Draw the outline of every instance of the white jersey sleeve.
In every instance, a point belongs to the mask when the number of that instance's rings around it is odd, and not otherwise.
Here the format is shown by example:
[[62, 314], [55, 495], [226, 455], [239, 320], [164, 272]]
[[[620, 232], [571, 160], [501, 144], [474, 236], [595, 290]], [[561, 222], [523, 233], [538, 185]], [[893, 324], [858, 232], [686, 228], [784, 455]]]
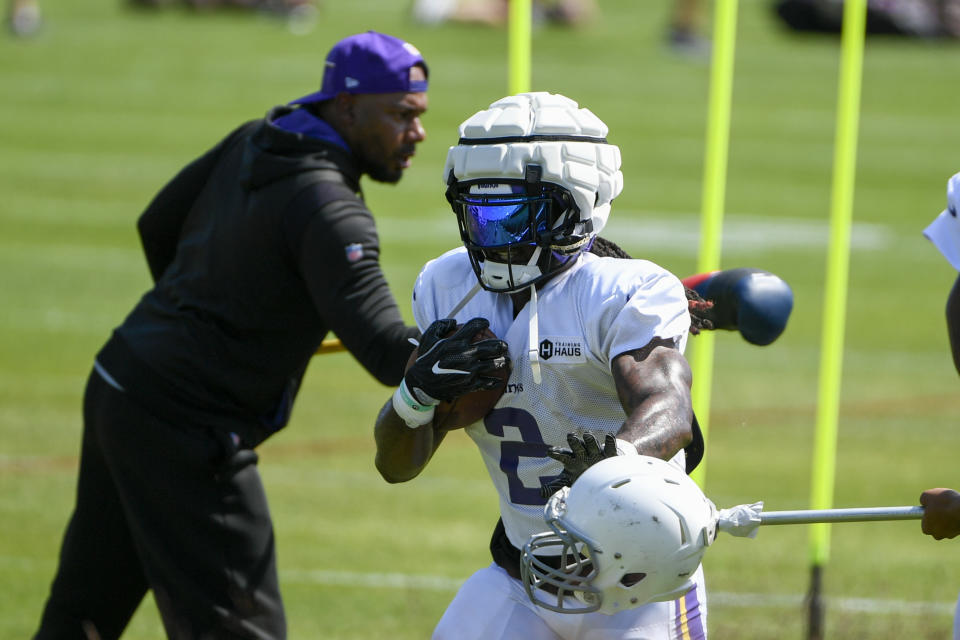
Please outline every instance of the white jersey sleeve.
[[948, 206], [924, 231], [924, 235], [929, 239], [955, 269], [960, 271], [960, 217], [960, 173], [956, 173], [948, 182], [947, 191]]
[[608, 366], [617, 355], [643, 347], [655, 338], [670, 340], [683, 353], [690, 326], [690, 320], [684, 287], [677, 277], [647, 261], [609, 258], [591, 259], [572, 282], [578, 308], [583, 315], [582, 324], [595, 353], [605, 355]]

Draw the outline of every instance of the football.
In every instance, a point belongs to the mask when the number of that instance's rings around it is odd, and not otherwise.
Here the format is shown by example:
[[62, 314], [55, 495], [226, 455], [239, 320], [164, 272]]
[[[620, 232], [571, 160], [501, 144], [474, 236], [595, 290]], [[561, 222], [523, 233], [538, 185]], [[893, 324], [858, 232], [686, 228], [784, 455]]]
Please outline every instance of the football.
[[[502, 383], [493, 389], [475, 391], [464, 395], [451, 402], [442, 401], [436, 408], [434, 424], [438, 429], [445, 431], [461, 429], [481, 420], [491, 411], [505, 391], [510, 374], [510, 367], [496, 372], [492, 375], [501, 379]], [[488, 328], [479, 332], [473, 337], [472, 342], [498, 337]], [[408, 360], [407, 369], [411, 366], [419, 355], [419, 349], [415, 349]], [[459, 329], [461, 325], [457, 325], [448, 335]]]

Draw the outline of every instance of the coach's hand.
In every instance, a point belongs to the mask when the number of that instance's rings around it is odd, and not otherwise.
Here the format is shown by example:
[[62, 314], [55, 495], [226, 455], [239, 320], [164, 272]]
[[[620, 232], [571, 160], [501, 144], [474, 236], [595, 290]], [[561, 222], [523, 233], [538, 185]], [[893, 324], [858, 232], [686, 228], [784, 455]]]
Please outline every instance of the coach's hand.
[[541, 497], [547, 498], [563, 487], [572, 485], [575, 480], [588, 468], [601, 460], [622, 454], [636, 453], [636, 449], [628, 444], [619, 451], [616, 437], [609, 433], [605, 435], [604, 444], [602, 448], [593, 434], [588, 432], [580, 438], [574, 433], [567, 433], [568, 449], [560, 447], [550, 447], [547, 451], [547, 456], [563, 464], [563, 470], [560, 475], [543, 483], [541, 490]]
[[404, 383], [417, 400], [427, 406], [435, 405], [442, 401], [451, 401], [467, 393], [478, 390], [493, 388], [503, 383], [501, 379], [489, 374], [509, 366], [508, 346], [503, 340], [488, 338], [474, 341], [475, 337], [488, 328], [489, 322], [483, 318], [474, 318], [458, 328], [455, 319], [438, 320], [431, 324], [422, 335], [417, 358], [405, 374]]

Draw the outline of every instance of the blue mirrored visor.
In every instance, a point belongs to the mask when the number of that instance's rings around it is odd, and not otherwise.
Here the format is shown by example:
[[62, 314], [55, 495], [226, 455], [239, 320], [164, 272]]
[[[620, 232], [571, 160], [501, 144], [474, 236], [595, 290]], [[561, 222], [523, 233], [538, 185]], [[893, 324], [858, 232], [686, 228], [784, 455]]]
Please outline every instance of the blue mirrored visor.
[[494, 247], [520, 243], [534, 243], [540, 233], [546, 230], [548, 201], [541, 198], [527, 198], [514, 196], [488, 197], [467, 196], [462, 201], [465, 213], [464, 219], [468, 240], [480, 247]]

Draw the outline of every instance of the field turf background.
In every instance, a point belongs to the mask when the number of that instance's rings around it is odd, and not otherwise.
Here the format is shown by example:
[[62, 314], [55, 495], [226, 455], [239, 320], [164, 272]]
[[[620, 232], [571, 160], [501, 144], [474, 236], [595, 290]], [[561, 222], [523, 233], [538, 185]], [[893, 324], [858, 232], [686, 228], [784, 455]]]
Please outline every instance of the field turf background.
[[[339, 37], [372, 28], [405, 37], [423, 50], [432, 72], [426, 139], [399, 187], [364, 183], [381, 231], [384, 269], [409, 319], [409, 289], [422, 262], [459, 242], [442, 194], [441, 167], [459, 121], [507, 93], [506, 32], [492, 28], [415, 25], [407, 17], [406, 1], [324, 0], [314, 31], [296, 36], [277, 18], [233, 12], [129, 11], [117, 0], [41, 0], [46, 25], [33, 40], [0, 39], [0, 638], [29, 638], [40, 615], [75, 489], [82, 389], [95, 352], [150, 283], [134, 223], [148, 200], [177, 170], [239, 124], [317, 87], [326, 51]], [[944, 206], [946, 179], [959, 169], [960, 45], [871, 37], [865, 55], [835, 498], [837, 507], [910, 505], [927, 486], [960, 486], [960, 382], [950, 360], [942, 310], [955, 273], [920, 232]], [[733, 332], [718, 335], [706, 491], [720, 507], [764, 499], [768, 509], [807, 509], [817, 391], [839, 56], [837, 37], [800, 37], [781, 30], [765, 0], [740, 3], [722, 266], [757, 266], [777, 273], [792, 285], [796, 306], [784, 336], [769, 348], [752, 347]], [[471, 441], [460, 433], [448, 438], [428, 469], [412, 483], [388, 486], [373, 469], [372, 419], [391, 391], [378, 385], [346, 355], [329, 355], [314, 361], [288, 429], [261, 447], [261, 471], [271, 500], [291, 638], [425, 639], [461, 581], [488, 562], [487, 542], [498, 513], [495, 496]], [[696, 266], [709, 69], [707, 63], [673, 55], [662, 46], [669, 1], [600, 0], [602, 15], [587, 29], [538, 28], [533, 41], [533, 89], [564, 93], [588, 106], [610, 126], [610, 140], [622, 147], [625, 184], [606, 234], [634, 253], [688, 276]], [[947, 639], [960, 582], [960, 541], [934, 542], [912, 522], [834, 525], [825, 585], [828, 638]], [[756, 540], [721, 537], [705, 558], [713, 639], [803, 638], [809, 560], [806, 526], [763, 528]], [[164, 637], [153, 602], [146, 599], [125, 637], [149, 639]]]

